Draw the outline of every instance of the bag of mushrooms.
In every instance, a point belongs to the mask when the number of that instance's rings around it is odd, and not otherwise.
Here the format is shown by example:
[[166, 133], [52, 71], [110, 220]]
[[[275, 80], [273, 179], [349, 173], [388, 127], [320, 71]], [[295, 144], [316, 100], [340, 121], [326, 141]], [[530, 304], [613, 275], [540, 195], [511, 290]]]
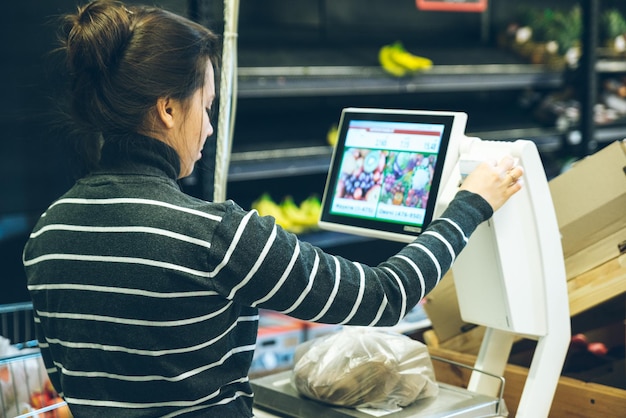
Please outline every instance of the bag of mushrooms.
[[422, 343], [402, 334], [365, 327], [345, 327], [336, 333], [325, 335], [301, 344], [296, 348], [292, 381], [299, 394], [307, 398], [336, 406], [357, 408], [362, 407], [385, 409], [393, 409], [407, 406], [420, 399], [437, 396], [439, 388], [436, 382], [431, 359], [426, 346]]

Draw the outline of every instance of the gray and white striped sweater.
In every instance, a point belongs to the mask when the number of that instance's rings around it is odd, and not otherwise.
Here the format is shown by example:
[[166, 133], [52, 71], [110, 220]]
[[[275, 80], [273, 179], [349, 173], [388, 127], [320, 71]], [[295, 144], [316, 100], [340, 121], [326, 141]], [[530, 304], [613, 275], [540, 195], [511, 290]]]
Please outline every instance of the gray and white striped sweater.
[[247, 376], [257, 336], [258, 308], [271, 309], [304, 320], [336, 324], [387, 326], [396, 324], [441, 279], [477, 225], [493, 214], [490, 205], [479, 196], [461, 191], [443, 214], [414, 242], [375, 268], [328, 254], [278, 227], [271, 217], [261, 217], [254, 211], [245, 211], [232, 202], [211, 203], [184, 194], [175, 181], [179, 165], [171, 148], [152, 139], [137, 136], [123, 146], [105, 146], [102, 157], [103, 168], [82, 180], [46, 210], [35, 227], [24, 251], [24, 264], [36, 316], [36, 330], [45, 363], [53, 384], [67, 401], [75, 417], [189, 417], [196, 416], [251, 417], [252, 394]]

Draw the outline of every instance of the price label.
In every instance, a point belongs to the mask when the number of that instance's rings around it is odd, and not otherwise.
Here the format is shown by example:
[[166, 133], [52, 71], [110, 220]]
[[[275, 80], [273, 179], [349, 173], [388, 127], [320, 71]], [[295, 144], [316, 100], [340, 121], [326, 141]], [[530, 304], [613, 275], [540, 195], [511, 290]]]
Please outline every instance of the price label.
[[466, 12], [482, 12], [486, 10], [487, 6], [487, 0], [416, 0], [417, 8], [421, 10], [436, 11]]

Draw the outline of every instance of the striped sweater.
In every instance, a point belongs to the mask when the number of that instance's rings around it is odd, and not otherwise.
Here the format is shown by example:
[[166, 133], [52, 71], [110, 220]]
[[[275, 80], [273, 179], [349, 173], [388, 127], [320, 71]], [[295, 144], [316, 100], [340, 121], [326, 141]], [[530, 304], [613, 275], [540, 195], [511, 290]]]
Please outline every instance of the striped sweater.
[[334, 324], [386, 326], [394, 325], [438, 283], [477, 225], [493, 214], [490, 205], [477, 195], [461, 191], [443, 214], [414, 242], [375, 268], [330, 255], [278, 227], [272, 217], [261, 217], [254, 211], [245, 211], [231, 201], [217, 204], [183, 194], [176, 181], [179, 164], [173, 150], [157, 140], [137, 136], [123, 146], [104, 145], [101, 169], [78, 181], [68, 192], [49, 207], [37, 223], [24, 250], [23, 260], [35, 313], [37, 336], [48, 372], [55, 387], [70, 406], [75, 417], [191, 417], [196, 416], [251, 417], [253, 396], [247, 375], [255, 347], [259, 308], [271, 309], [304, 320]]

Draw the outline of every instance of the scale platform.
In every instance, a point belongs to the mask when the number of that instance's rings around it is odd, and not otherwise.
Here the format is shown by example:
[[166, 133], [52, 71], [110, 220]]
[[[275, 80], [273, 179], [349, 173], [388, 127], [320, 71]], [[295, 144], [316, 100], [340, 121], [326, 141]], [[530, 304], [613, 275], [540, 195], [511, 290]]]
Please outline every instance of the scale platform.
[[319, 417], [330, 418], [343, 418], [350, 417], [365, 418], [378, 417], [393, 418], [416, 417], [440, 418], [447, 417], [495, 417], [508, 415], [502, 399], [471, 392], [465, 389], [439, 382], [439, 396], [420, 400], [398, 411], [370, 410], [361, 410], [331, 406], [315, 401], [300, 396], [291, 382], [291, 371], [284, 371], [278, 373], [251, 380], [251, 384], [255, 395], [255, 407], [281, 416], [301, 418]]

